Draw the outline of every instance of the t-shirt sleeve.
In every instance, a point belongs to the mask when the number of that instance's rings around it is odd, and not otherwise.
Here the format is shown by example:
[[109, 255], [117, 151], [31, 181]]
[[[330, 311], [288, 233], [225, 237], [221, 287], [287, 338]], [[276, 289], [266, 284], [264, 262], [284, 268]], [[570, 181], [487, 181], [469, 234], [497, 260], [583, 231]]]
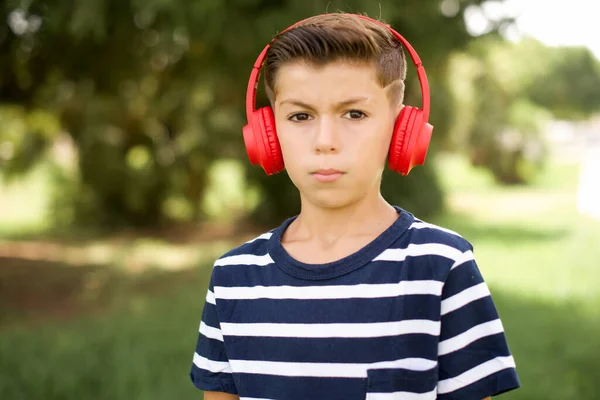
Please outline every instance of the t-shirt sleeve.
[[214, 273], [208, 288], [202, 315], [197, 342], [190, 373], [191, 380], [198, 389], [205, 391], [225, 392], [226, 393], [237, 394], [237, 389], [232, 374], [229, 361], [227, 356], [217, 311], [216, 301], [214, 293]]
[[495, 396], [517, 388], [520, 384], [513, 357], [508, 346], [503, 326], [487, 285], [482, 276], [474, 258], [472, 250], [467, 250], [454, 264], [443, 286], [441, 306], [441, 329], [438, 350], [439, 375], [438, 388], [438, 400], [481, 400], [489, 396]]

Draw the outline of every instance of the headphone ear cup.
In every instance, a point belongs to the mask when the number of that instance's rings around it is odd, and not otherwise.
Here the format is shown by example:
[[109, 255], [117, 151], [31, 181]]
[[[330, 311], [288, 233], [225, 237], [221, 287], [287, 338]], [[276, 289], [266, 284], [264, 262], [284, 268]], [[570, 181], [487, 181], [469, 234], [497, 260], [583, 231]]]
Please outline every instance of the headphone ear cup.
[[424, 122], [423, 114], [423, 110], [418, 110], [415, 119], [415, 125], [413, 129], [414, 133], [411, 135], [414, 137], [411, 142], [411, 147], [407, 153], [407, 167], [409, 172], [414, 166], [424, 165], [427, 154], [433, 130], [433, 126], [427, 122]]
[[415, 166], [424, 164], [428, 149], [433, 129], [432, 125], [423, 122], [423, 111], [412, 107], [405, 107], [399, 117], [396, 126], [392, 141], [392, 145], [390, 151], [389, 165], [391, 169], [406, 176]]
[[246, 150], [249, 159], [252, 165], [262, 165], [262, 160], [263, 158], [261, 149], [262, 147], [260, 135], [261, 130], [258, 121], [259, 117], [260, 117], [256, 111], [254, 111], [249, 118], [248, 124], [243, 127], [243, 137]]
[[406, 105], [402, 110], [397, 118], [392, 136], [388, 158], [388, 166], [391, 170], [402, 173], [400, 169], [401, 163], [405, 151], [404, 142], [405, 144], [408, 129], [413, 123], [415, 108]]
[[277, 136], [276, 129], [275, 119], [273, 111], [271, 107], [264, 107], [258, 110], [261, 112], [261, 119], [262, 135], [265, 151], [265, 163], [263, 164], [263, 168], [268, 175], [276, 174], [284, 170], [284, 164], [280, 144]]
[[267, 175], [272, 175], [283, 171], [284, 167], [283, 159], [275, 128], [275, 121], [273, 112], [270, 107], [263, 107], [253, 112], [251, 116], [251, 120], [243, 129], [243, 135], [246, 149], [250, 162], [254, 165], [260, 165], [264, 170]]

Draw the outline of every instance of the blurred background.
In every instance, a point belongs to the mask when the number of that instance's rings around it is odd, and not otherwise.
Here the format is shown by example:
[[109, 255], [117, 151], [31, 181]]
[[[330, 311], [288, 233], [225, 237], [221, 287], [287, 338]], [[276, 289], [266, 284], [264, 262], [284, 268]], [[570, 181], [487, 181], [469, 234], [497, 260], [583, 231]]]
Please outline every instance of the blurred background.
[[[426, 165], [415, 168], [407, 178], [386, 172], [383, 190], [388, 200], [429, 221], [456, 230], [471, 241], [502, 318], [524, 387], [501, 398], [505, 399], [600, 399], [600, 29], [597, 4], [590, 0], [543, 0], [346, 0], [342, 1], [300, 0], [2, 0], [0, 10], [0, 400], [43, 399], [201, 399], [188, 377], [212, 262], [217, 256], [298, 213], [298, 196], [285, 174], [267, 178], [260, 168], [250, 166], [242, 143], [245, 91], [253, 61], [272, 36], [298, 20], [324, 11], [360, 12], [386, 20], [410, 41], [424, 62], [431, 88], [434, 135]], [[419, 83], [409, 64], [406, 104], [420, 105]], [[261, 85], [258, 106], [268, 104]]]

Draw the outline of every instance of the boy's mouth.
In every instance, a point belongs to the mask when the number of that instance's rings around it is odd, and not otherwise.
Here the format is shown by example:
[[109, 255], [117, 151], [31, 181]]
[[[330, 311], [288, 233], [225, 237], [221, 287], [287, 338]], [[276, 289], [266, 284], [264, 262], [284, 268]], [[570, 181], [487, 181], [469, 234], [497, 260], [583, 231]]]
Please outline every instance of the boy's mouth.
[[340, 177], [345, 173], [338, 170], [329, 168], [330, 169], [320, 169], [311, 173], [315, 179], [321, 182], [332, 182], [340, 178]]

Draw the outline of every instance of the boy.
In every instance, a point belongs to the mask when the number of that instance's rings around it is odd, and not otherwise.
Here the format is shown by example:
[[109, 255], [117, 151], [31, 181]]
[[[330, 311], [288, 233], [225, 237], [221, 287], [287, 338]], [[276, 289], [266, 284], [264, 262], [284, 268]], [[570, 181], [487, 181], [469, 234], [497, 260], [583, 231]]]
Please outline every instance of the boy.
[[[264, 68], [267, 92], [273, 109], [254, 110], [255, 80], [262, 61], [260, 56], [249, 84], [248, 109], [249, 125], [243, 129], [250, 160], [263, 166], [268, 175], [285, 169], [302, 197], [300, 214], [224, 255], [214, 263], [190, 376], [207, 400], [259, 399], [300, 400], [484, 399], [519, 387], [519, 381], [496, 309], [476, 264], [470, 243], [454, 232], [425, 223], [399, 207], [388, 204], [380, 193], [381, 178], [387, 155], [391, 167], [406, 175], [413, 165], [423, 162], [432, 126], [427, 124], [429, 101], [424, 73], [419, 65], [424, 105], [422, 111], [403, 106], [405, 59], [399, 38], [385, 24], [361, 16], [339, 13], [312, 17], [279, 34], [266, 50]], [[413, 60], [419, 59], [408, 44]]]

